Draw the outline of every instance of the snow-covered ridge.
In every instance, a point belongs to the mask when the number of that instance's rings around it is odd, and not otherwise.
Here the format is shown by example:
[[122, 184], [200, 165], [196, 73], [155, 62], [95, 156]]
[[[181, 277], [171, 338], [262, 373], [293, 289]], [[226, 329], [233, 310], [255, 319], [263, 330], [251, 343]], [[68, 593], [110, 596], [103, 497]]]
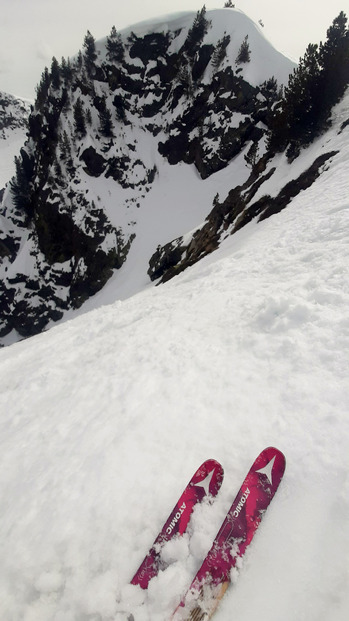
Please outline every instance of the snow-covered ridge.
[[[233, 65], [242, 41], [241, 36], [248, 36], [253, 62], [243, 68], [246, 79], [250, 84], [257, 86], [273, 75], [277, 80], [279, 84], [287, 84], [289, 74], [295, 65], [290, 59], [276, 49], [265, 36], [262, 28], [242, 11], [238, 9], [223, 9], [207, 10], [207, 19], [213, 22], [205, 38], [205, 44], [214, 44], [226, 34], [230, 34], [233, 42], [229, 47], [227, 56], [230, 64]], [[178, 13], [161, 16], [155, 20], [146, 20], [120, 31], [123, 38], [127, 38], [133, 31], [138, 37], [143, 37], [152, 33], [164, 33], [182, 30], [182, 35], [174, 46], [173, 51], [178, 51], [179, 47], [185, 38], [185, 34], [191, 27], [196, 14], [192, 11]], [[103, 55], [106, 39], [102, 39], [98, 44]]]

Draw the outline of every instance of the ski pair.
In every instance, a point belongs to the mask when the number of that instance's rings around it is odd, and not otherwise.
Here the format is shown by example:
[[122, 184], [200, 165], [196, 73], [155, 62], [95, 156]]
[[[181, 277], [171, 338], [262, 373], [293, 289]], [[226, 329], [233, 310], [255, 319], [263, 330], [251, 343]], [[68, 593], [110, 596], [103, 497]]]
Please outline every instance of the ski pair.
[[202, 502], [205, 497], [215, 498], [221, 486], [223, 479], [223, 467], [216, 461], [211, 459], [204, 462], [195, 473], [189, 482], [169, 516], [163, 527], [133, 578], [130, 584], [139, 585], [144, 589], [147, 588], [150, 580], [158, 574], [160, 570], [165, 568], [161, 562], [161, 550], [164, 544], [178, 534], [183, 535], [187, 528], [191, 515], [196, 504]]
[[[231, 571], [245, 552], [252, 539], [265, 512], [277, 490], [285, 471], [285, 456], [277, 449], [269, 446], [259, 454], [249, 471], [208, 553], [187, 592], [171, 617], [171, 621], [207, 621], [211, 618], [231, 581]], [[161, 568], [160, 563], [161, 546], [176, 533], [183, 534], [188, 524], [194, 505], [210, 493], [213, 497], [218, 493], [223, 477], [223, 468], [214, 460], [207, 460], [197, 471], [185, 490], [146, 557], [132, 580], [132, 584], [138, 584], [143, 588], [147, 588], [150, 579], [156, 575]]]

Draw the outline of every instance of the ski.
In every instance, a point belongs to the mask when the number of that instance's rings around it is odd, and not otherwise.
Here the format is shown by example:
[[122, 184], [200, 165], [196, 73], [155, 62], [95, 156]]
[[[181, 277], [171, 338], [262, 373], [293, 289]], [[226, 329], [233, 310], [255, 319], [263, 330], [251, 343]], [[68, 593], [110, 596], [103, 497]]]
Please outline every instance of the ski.
[[166, 567], [162, 565], [161, 558], [161, 550], [164, 544], [177, 534], [181, 535], [186, 531], [194, 506], [206, 497], [215, 497], [220, 489], [223, 479], [223, 467], [215, 460], [211, 459], [204, 462], [195, 473], [183, 492], [145, 558], [131, 580], [131, 584], [140, 586], [144, 589], [147, 589], [150, 580], [158, 574], [159, 570]]
[[244, 481], [215, 539], [211, 548], [196, 575], [189, 589], [171, 617], [171, 621], [206, 621], [211, 618], [231, 581], [231, 570], [238, 564], [238, 560], [243, 556], [258, 527], [263, 515], [277, 490], [285, 470], [285, 456], [273, 446], [262, 451], [253, 464]]

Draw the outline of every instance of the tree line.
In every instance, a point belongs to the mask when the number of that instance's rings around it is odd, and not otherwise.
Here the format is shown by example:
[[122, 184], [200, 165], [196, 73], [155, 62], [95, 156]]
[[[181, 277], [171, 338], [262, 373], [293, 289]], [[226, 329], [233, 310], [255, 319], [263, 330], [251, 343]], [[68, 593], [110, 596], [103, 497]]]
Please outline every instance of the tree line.
[[269, 148], [273, 151], [281, 151], [287, 148], [287, 154], [290, 160], [298, 154], [301, 147], [310, 143], [327, 128], [332, 107], [343, 97], [345, 90], [349, 83], [349, 31], [347, 25], [347, 17], [342, 10], [327, 31], [327, 38], [324, 43], [316, 44], [309, 44], [303, 57], [290, 77], [281, 102], [274, 115], [271, 132], [269, 136]]

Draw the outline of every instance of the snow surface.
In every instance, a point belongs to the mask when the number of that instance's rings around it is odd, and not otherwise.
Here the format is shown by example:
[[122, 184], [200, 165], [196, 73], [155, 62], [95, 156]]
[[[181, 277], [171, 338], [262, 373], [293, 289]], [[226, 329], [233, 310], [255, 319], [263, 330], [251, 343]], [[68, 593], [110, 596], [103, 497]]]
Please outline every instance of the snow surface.
[[5, 186], [15, 173], [15, 165], [14, 160], [15, 156], [18, 156], [21, 148], [24, 144], [26, 136], [26, 131], [20, 127], [13, 130], [10, 139], [4, 140], [0, 138], [0, 189], [5, 187]]
[[[216, 620], [346, 621], [349, 616], [349, 418], [348, 348], [349, 344], [348, 199], [349, 127], [338, 133], [341, 123], [348, 118], [349, 97], [335, 109], [336, 122], [324, 140], [340, 150], [314, 185], [294, 199], [287, 209], [260, 224], [252, 223], [224, 241], [219, 250], [160, 288], [149, 286], [135, 296], [95, 310], [44, 333], [0, 351], [0, 618], [6, 621], [122, 621], [132, 612], [136, 621], [167, 621], [205, 555], [250, 465], [261, 449], [273, 444], [287, 455], [286, 475], [245, 558], [238, 580], [230, 587], [215, 616]], [[188, 536], [166, 547], [164, 553], [171, 566], [152, 581], [147, 592], [128, 584], [188, 480], [205, 458], [216, 458], [225, 468], [225, 480], [215, 505], [196, 509]], [[319, 154], [319, 143], [313, 144], [303, 157]], [[283, 160], [279, 173], [287, 177], [287, 165]]]

